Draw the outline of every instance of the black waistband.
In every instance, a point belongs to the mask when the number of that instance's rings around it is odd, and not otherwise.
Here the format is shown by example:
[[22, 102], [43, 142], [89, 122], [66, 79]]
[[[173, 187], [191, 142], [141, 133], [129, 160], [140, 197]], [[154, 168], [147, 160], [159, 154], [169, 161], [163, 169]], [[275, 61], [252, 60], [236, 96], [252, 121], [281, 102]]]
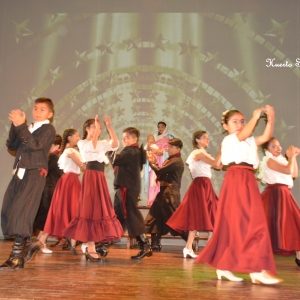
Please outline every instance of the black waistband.
[[237, 164], [233, 162], [229, 164], [228, 163], [228, 167], [235, 166], [245, 166], [252, 167], [253, 169], [253, 165], [243, 162]]
[[86, 163], [86, 170], [94, 170], [104, 172], [104, 170], [105, 164], [103, 162], [101, 163], [97, 161], [90, 161]]

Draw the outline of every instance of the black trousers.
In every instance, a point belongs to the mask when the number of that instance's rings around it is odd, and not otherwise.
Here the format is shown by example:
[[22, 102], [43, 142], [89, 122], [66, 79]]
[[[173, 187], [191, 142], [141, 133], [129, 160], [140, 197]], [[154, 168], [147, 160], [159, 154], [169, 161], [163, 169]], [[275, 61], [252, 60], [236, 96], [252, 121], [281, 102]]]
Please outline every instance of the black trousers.
[[146, 232], [144, 223], [144, 219], [141, 213], [137, 207], [139, 191], [135, 191], [127, 188], [126, 195], [126, 219], [125, 216], [124, 209], [121, 194], [121, 189], [117, 189], [114, 200], [114, 208], [118, 219], [122, 225], [124, 230], [127, 229], [129, 236], [138, 236]]
[[19, 235], [23, 237], [32, 236], [33, 224], [40, 204], [41, 198], [46, 180], [46, 178], [39, 175], [40, 171], [37, 169], [26, 169], [23, 179], [19, 179], [17, 175], [14, 175], [8, 186], [4, 196], [1, 213], [1, 226], [4, 235], [9, 236]]

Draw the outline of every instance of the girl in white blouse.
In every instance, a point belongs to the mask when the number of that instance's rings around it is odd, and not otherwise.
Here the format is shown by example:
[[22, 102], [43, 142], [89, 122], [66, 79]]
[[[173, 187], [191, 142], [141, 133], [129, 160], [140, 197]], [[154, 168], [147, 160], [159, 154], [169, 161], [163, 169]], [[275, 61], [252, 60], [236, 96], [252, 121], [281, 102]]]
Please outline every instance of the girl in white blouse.
[[[101, 133], [101, 127], [98, 119], [98, 115], [93, 119], [88, 119], [83, 126], [83, 139], [78, 142], [78, 146], [83, 160], [86, 164], [86, 170], [83, 176], [81, 193], [80, 193], [78, 210], [76, 216], [67, 227], [65, 231], [65, 236], [71, 238], [74, 246], [74, 240], [78, 240], [84, 242], [89, 242], [85, 252], [86, 260], [99, 263], [101, 259], [96, 251], [95, 242], [109, 242], [120, 239], [123, 234], [123, 230], [121, 225], [117, 218], [113, 208], [104, 172], [104, 166], [108, 163], [108, 159], [105, 154], [109, 151], [114, 151], [118, 149], [119, 145], [118, 139], [111, 125], [111, 120], [109, 116], [105, 116], [103, 120], [110, 136], [110, 140], [98, 140]], [[103, 252], [101, 247], [99, 251], [102, 256], [107, 256], [107, 251]]]
[[[218, 280], [224, 277], [231, 281], [241, 281], [244, 279], [234, 276], [231, 271], [246, 273], [250, 273], [250, 277], [253, 283], [273, 284], [280, 283], [279, 279], [273, 277], [263, 270], [267, 270], [276, 275], [276, 269], [268, 229], [257, 182], [253, 171], [258, 165], [257, 146], [269, 140], [272, 134], [274, 125], [274, 110], [271, 106], [267, 105], [266, 106], [255, 110], [250, 121], [246, 124], [242, 113], [236, 110], [227, 111], [223, 114], [222, 121], [223, 128], [227, 131], [228, 135], [224, 138], [221, 148], [221, 160], [222, 164], [228, 166], [219, 197], [214, 229], [214, 234], [212, 238], [201, 252], [196, 260], [205, 262], [217, 269]], [[262, 112], [267, 113], [267, 123], [262, 135], [254, 137], [251, 136]]]
[[296, 251], [296, 256], [295, 260], [297, 265], [300, 266], [300, 211], [298, 206], [290, 191], [293, 186], [293, 178], [298, 177], [298, 167], [296, 157], [299, 155], [300, 149], [293, 146], [289, 147], [286, 152], [288, 159], [281, 155], [282, 148], [278, 140], [273, 137], [266, 143], [262, 145], [265, 155], [260, 165], [260, 171], [257, 177], [264, 183], [268, 185], [262, 194], [263, 203], [266, 216], [271, 239], [272, 247], [274, 253], [284, 255], [293, 255]]
[[[43, 234], [39, 240], [43, 244], [42, 253], [52, 253], [52, 251], [47, 248], [45, 243], [49, 234], [60, 238], [65, 237], [63, 233], [66, 227], [75, 216], [77, 211], [78, 201], [81, 188], [81, 185], [78, 177], [81, 171], [85, 166], [82, 162], [80, 153], [74, 148], [79, 140], [79, 133], [74, 129], [66, 129], [63, 134], [62, 141], [62, 153], [58, 161], [59, 168], [63, 170], [64, 174], [59, 180], [54, 191]], [[71, 246], [71, 251], [76, 254], [75, 248]]]
[[188, 239], [185, 247], [183, 250], [183, 257], [187, 257], [196, 258], [197, 256], [193, 251], [192, 246], [196, 232], [199, 231], [209, 231], [209, 239], [211, 238], [214, 224], [215, 215], [217, 208], [217, 203], [218, 199], [212, 186], [210, 179], [212, 175], [211, 168], [212, 167], [221, 169], [220, 152], [215, 160], [206, 150], [209, 144], [209, 139], [208, 134], [204, 131], [200, 130], [193, 133], [193, 145], [195, 148], [189, 156], [186, 162], [188, 164], [193, 180], [181, 204], [176, 210], [166, 224], [178, 232], [189, 232]]

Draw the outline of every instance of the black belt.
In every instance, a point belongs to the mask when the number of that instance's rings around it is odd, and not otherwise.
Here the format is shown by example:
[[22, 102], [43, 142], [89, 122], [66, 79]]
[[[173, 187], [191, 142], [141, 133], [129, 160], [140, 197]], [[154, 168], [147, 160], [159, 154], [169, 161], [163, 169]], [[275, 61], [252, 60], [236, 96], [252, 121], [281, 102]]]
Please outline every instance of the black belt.
[[97, 161], [90, 161], [86, 163], [86, 170], [92, 170], [104, 172], [104, 170], [105, 164], [103, 162], [101, 163]]
[[233, 162], [229, 164], [228, 163], [228, 167], [235, 166], [245, 166], [252, 167], [253, 169], [253, 165], [243, 162], [237, 164]]
[[160, 181], [160, 186], [163, 187], [178, 187], [179, 189], [179, 186], [175, 185], [174, 184], [163, 181]]

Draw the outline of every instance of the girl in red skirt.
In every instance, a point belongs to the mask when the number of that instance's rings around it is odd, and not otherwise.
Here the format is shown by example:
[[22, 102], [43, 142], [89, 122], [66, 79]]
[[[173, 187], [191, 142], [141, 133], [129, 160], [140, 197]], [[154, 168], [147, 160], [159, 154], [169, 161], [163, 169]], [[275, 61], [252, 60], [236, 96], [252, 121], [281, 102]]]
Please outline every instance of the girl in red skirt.
[[189, 231], [188, 239], [185, 247], [183, 250], [183, 256], [186, 257], [196, 258], [198, 256], [192, 251], [192, 246], [196, 232], [199, 231], [209, 231], [209, 239], [211, 238], [214, 224], [214, 219], [217, 207], [217, 203], [218, 199], [213, 189], [210, 178], [211, 178], [211, 167], [217, 168], [221, 168], [220, 153], [215, 160], [205, 150], [209, 144], [209, 139], [208, 134], [204, 131], [198, 130], [193, 135], [193, 145], [195, 149], [189, 156], [186, 162], [188, 164], [193, 180], [181, 204], [168, 221], [166, 224], [178, 232], [185, 232]]
[[[78, 177], [80, 173], [80, 169], [84, 166], [81, 160], [81, 157], [78, 151], [74, 149], [80, 139], [78, 132], [74, 129], [66, 129], [63, 134], [62, 143], [62, 153], [58, 161], [59, 168], [63, 170], [64, 174], [59, 180], [54, 191], [43, 233], [39, 240], [43, 244], [42, 253], [51, 253], [53, 252], [46, 247], [46, 241], [49, 234], [60, 238], [64, 237], [63, 232], [67, 226], [75, 216], [77, 211], [78, 201], [81, 188], [81, 185]], [[71, 248], [72, 254], [76, 254], [75, 248]]]
[[[265, 270], [267, 270], [276, 275], [276, 268], [273, 256], [269, 234], [260, 194], [256, 180], [252, 171], [258, 166], [257, 146], [269, 140], [273, 131], [274, 123], [274, 111], [271, 106], [267, 105], [266, 106], [255, 110], [252, 117], [245, 126], [243, 114], [236, 110], [227, 111], [223, 114], [222, 121], [223, 128], [228, 132], [228, 136], [223, 139], [221, 150], [221, 160], [222, 164], [228, 167], [220, 193], [214, 228], [214, 234], [212, 238], [196, 259], [198, 262], [202, 261], [216, 268], [218, 279], [224, 277], [232, 281], [242, 281], [243, 279], [233, 275], [230, 271], [249, 273], [253, 283], [274, 284], [280, 282], [280, 280], [269, 275]], [[250, 137], [263, 111], [267, 113], [268, 120], [262, 136]]]
[[281, 155], [282, 148], [279, 142], [276, 138], [272, 138], [266, 143], [262, 145], [266, 155], [263, 159], [260, 165], [260, 172], [257, 177], [268, 185], [262, 194], [264, 208], [266, 216], [271, 239], [272, 248], [274, 253], [284, 255], [292, 255], [296, 253], [296, 263], [300, 267], [300, 211], [298, 206], [290, 191], [293, 186], [293, 178], [298, 177], [298, 167], [296, 157], [299, 155], [300, 149], [293, 146], [289, 147], [286, 152], [288, 159]]
[[109, 116], [104, 116], [104, 122], [110, 135], [111, 140], [98, 140], [101, 133], [100, 123], [96, 114], [95, 119], [88, 119], [83, 126], [83, 139], [78, 142], [78, 146], [84, 162], [86, 163], [86, 170], [83, 176], [79, 204], [76, 216], [67, 227], [65, 231], [65, 236], [72, 238], [72, 245], [75, 245], [75, 240], [79, 240], [83, 242], [89, 242], [85, 252], [86, 259], [96, 263], [101, 260], [95, 248], [95, 242], [108, 242], [120, 239], [123, 234], [123, 230], [121, 225], [116, 217], [112, 204], [104, 172], [104, 166], [109, 162], [105, 152], [118, 150], [119, 145], [119, 141], [111, 125], [111, 121]]

